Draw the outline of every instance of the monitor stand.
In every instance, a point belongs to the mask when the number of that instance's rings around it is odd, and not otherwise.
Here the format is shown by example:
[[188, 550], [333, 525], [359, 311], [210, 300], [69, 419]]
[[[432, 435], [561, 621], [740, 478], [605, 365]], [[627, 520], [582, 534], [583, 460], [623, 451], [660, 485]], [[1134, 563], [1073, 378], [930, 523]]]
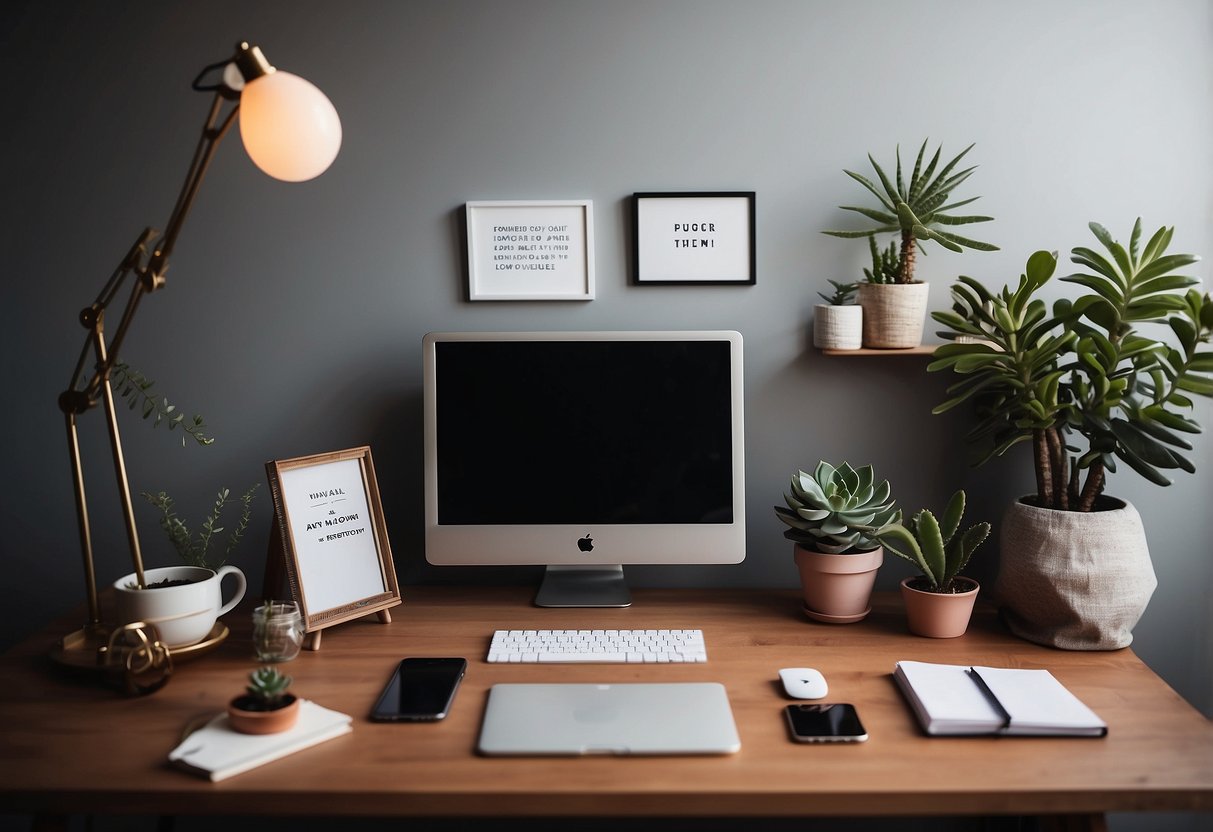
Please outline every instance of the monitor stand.
[[572, 565], [548, 565], [545, 570], [544, 577], [534, 601], [535, 605], [543, 607], [603, 607], [620, 608], [631, 606], [631, 597], [620, 565]]

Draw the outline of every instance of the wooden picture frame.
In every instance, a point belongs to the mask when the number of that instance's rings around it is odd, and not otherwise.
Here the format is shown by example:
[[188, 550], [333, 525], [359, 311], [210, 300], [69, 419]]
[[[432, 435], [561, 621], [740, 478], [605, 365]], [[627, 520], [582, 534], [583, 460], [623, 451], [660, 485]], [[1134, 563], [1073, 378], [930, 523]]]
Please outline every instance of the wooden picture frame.
[[633, 195], [633, 228], [634, 244], [633, 277], [635, 285], [756, 285], [756, 193], [752, 191], [737, 192], [640, 192]]
[[369, 446], [265, 463], [275, 513], [264, 590], [267, 597], [281, 588], [283, 576], [303, 619], [308, 649], [318, 649], [323, 628], [375, 613], [383, 623], [390, 623], [389, 608], [402, 604]]
[[593, 211], [592, 199], [546, 201], [475, 201], [466, 203], [468, 278], [469, 300], [476, 301], [593, 300], [595, 293]]

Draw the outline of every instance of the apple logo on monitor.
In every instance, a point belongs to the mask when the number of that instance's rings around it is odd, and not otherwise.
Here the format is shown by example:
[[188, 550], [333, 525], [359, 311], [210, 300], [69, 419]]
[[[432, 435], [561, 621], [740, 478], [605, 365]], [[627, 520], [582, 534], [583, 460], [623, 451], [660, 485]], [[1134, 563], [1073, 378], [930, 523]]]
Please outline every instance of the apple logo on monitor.
[[577, 543], [578, 549], [582, 552], [591, 552], [594, 546], [592, 538], [588, 532], [585, 537], [578, 539]]

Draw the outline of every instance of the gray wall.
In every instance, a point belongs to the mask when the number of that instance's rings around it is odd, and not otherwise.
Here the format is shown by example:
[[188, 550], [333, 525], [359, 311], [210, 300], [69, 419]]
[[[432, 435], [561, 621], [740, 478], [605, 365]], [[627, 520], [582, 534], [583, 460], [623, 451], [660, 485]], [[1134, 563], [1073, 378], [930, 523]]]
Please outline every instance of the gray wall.
[[[841, 168], [864, 169], [869, 150], [882, 160], [929, 137], [950, 152], [976, 141], [971, 159], [982, 166], [963, 190], [998, 220], [977, 233], [1002, 251], [957, 255], [935, 248], [920, 264], [938, 309], [959, 272], [998, 286], [1017, 277], [1029, 252], [1091, 243], [1085, 223], [1097, 219], [1123, 238], [1139, 214], [1149, 228], [1176, 225], [1174, 250], [1213, 253], [1213, 97], [1213, 7], [1205, 1], [997, 2], [441, 2], [8, 3], [2, 15], [7, 108], [2, 175], [7, 298], [1, 314], [10, 375], [2, 418], [8, 443], [1, 537], [9, 601], [0, 610], [0, 643], [11, 643], [83, 599], [68, 468], [56, 398], [68, 380], [82, 333], [75, 321], [143, 225], [164, 223], [208, 102], [187, 87], [201, 66], [227, 57], [238, 38], [261, 43], [272, 63], [310, 78], [331, 97], [344, 122], [345, 146], [331, 170], [314, 182], [289, 186], [258, 174], [233, 136], [222, 149], [178, 247], [167, 288], [146, 301], [123, 353], [187, 410], [204, 414], [218, 440], [212, 448], [186, 447], [128, 417], [124, 422], [131, 481], [137, 490], [170, 490], [191, 517], [217, 487], [262, 481], [262, 462], [367, 443], [374, 447], [398, 571], [404, 581], [533, 579], [534, 573], [449, 572], [424, 566], [421, 529], [420, 339], [427, 330], [736, 328], [746, 336], [749, 556], [737, 567], [629, 570], [634, 582], [740, 586], [794, 586], [790, 552], [770, 511], [792, 470], [823, 458], [875, 464], [906, 506], [940, 505], [957, 486], [969, 489], [975, 516], [995, 519], [1011, 498], [1032, 488], [1026, 455], [972, 471], [956, 438], [967, 418], [930, 415], [948, 380], [926, 375], [922, 359], [826, 359], [808, 346], [810, 310], [827, 278], [855, 278], [867, 255], [863, 245], [817, 233], [849, 221], [836, 207], [863, 199]], [[1198, 439], [1198, 472], [1163, 490], [1122, 472], [1110, 489], [1139, 505], [1161, 583], [1134, 643], [1138, 653], [1194, 705], [1213, 714], [1211, 442]], [[595, 202], [598, 297], [589, 303], [467, 303], [459, 212], [468, 199], [591, 198]], [[758, 195], [758, 283], [751, 287], [630, 287], [627, 196], [635, 190], [755, 190]], [[103, 582], [128, 572], [98, 413], [83, 425]], [[263, 488], [252, 535], [237, 562], [259, 577], [271, 514]], [[170, 563], [148, 506], [138, 506], [150, 563]], [[882, 570], [885, 588], [908, 574], [895, 563]], [[997, 553], [989, 546], [977, 576], [992, 576]]]

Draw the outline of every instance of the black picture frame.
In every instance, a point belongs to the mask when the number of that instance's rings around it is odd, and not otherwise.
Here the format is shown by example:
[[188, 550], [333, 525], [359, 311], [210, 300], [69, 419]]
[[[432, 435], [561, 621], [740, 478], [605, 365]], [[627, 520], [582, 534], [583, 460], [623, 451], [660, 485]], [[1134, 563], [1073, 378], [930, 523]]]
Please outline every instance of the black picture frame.
[[692, 285], [756, 285], [756, 191], [679, 192], [635, 192], [632, 199], [633, 261], [633, 284], [651, 286]]

